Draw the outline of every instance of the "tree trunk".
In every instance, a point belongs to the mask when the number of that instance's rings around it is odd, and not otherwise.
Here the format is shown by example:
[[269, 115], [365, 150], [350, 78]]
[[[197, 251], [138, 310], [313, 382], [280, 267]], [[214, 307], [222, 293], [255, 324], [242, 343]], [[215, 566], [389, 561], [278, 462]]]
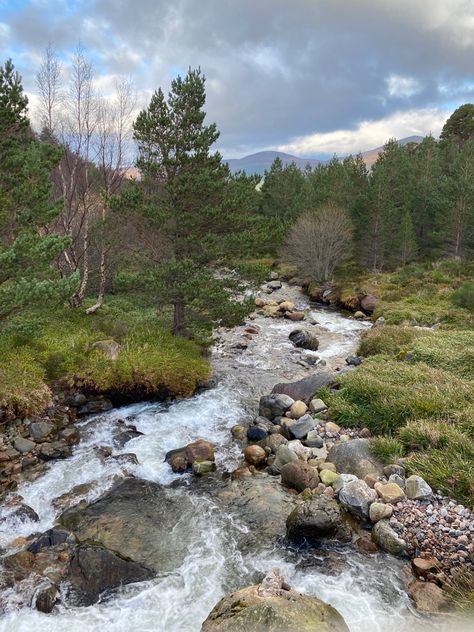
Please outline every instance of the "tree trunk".
[[100, 267], [100, 280], [98, 296], [96, 304], [95, 304], [86, 310], [86, 314], [92, 314], [98, 311], [104, 302], [107, 275], [106, 256], [105, 248], [102, 244], [101, 250]]
[[184, 303], [180, 302], [175, 302], [173, 305], [174, 309], [173, 322], [173, 333], [175, 336], [179, 336], [183, 337], [186, 334], [184, 325], [185, 311], [185, 307]]

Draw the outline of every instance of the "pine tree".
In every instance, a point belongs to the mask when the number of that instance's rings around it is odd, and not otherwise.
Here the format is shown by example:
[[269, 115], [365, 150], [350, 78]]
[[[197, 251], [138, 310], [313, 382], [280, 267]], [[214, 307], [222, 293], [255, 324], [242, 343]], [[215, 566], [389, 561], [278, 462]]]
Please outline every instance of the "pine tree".
[[301, 170], [293, 163], [284, 166], [281, 160], [278, 156], [274, 161], [269, 171], [265, 173], [264, 181], [261, 191], [261, 208], [263, 214], [269, 217], [289, 223], [294, 222], [300, 213], [304, 210], [305, 204], [305, 177]]
[[212, 267], [226, 256], [225, 237], [235, 229], [234, 214], [224, 212], [222, 206], [225, 188], [229, 173], [218, 152], [211, 153], [211, 148], [220, 135], [215, 124], [204, 125], [205, 79], [200, 70], [189, 70], [184, 79], [178, 77], [173, 82], [167, 99], [161, 89], [153, 94], [148, 108], [140, 113], [134, 125], [134, 138], [138, 142], [139, 156], [137, 164], [143, 176], [145, 214], [156, 229], [161, 248], [151, 276], [162, 303], [173, 305], [173, 330], [176, 335], [186, 335], [190, 317], [213, 320], [228, 311], [228, 294], [225, 290], [225, 282], [215, 277]]
[[46, 143], [39, 142], [31, 131], [27, 114], [27, 98], [24, 94], [20, 77], [9, 59], [0, 69], [0, 321], [32, 302], [50, 300], [63, 300], [71, 294], [76, 282], [75, 278], [61, 278], [53, 265], [67, 244], [67, 239], [48, 233], [48, 226], [59, 211], [58, 207], [51, 203], [51, 171], [60, 159], [61, 150]]

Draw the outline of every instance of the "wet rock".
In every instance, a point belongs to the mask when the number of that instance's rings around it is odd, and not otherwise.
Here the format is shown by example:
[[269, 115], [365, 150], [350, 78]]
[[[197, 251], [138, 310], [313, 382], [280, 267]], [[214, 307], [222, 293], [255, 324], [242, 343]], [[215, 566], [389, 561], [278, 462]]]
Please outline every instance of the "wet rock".
[[370, 537], [362, 536], [357, 539], [355, 543], [356, 547], [361, 553], [370, 554], [376, 553], [380, 550], [376, 543], [371, 540]]
[[303, 504], [294, 508], [286, 521], [287, 537], [291, 540], [298, 542], [305, 540], [310, 541], [328, 537], [339, 539], [346, 541], [350, 538], [350, 531], [344, 522], [339, 505], [334, 499], [330, 498], [324, 494], [313, 496]]
[[5, 570], [13, 577], [15, 581], [20, 581], [29, 575], [33, 568], [35, 557], [30, 551], [22, 550], [4, 558], [3, 563]]
[[300, 492], [307, 488], [311, 489], [315, 489], [319, 482], [319, 478], [317, 470], [303, 461], [295, 461], [284, 465], [281, 469], [281, 481], [283, 485], [295, 489]]
[[113, 408], [111, 401], [106, 398], [97, 399], [89, 400], [79, 408], [77, 412], [78, 416], [83, 416], [87, 415], [98, 414], [109, 411]]
[[21, 453], [24, 454], [29, 452], [36, 448], [36, 443], [28, 439], [21, 437], [15, 437], [13, 440], [13, 445], [16, 450]]
[[60, 431], [59, 435], [59, 439], [65, 441], [68, 445], [72, 445], [78, 443], [80, 436], [78, 429], [74, 427], [70, 427], [64, 429]]
[[203, 623], [201, 632], [273, 632], [302, 632], [306, 631], [323, 632], [350, 632], [342, 617], [335, 609], [315, 597], [303, 595], [293, 590], [284, 583], [276, 569], [266, 576], [260, 585], [248, 587], [225, 596], [214, 608]]
[[170, 465], [173, 472], [178, 473], [182, 473], [189, 469], [188, 461], [185, 452], [185, 448], [170, 450], [165, 457], [165, 461]]
[[216, 471], [216, 463], [213, 461], [195, 461], [192, 466], [192, 470], [194, 475], [198, 476], [202, 476]]
[[292, 406], [295, 400], [285, 394], [278, 393], [260, 397], [259, 408], [259, 415], [271, 420], [283, 416], [288, 409]]
[[353, 440], [337, 444], [329, 451], [328, 461], [335, 464], [338, 472], [354, 474], [359, 478], [363, 478], [368, 474], [373, 474], [379, 476], [383, 470], [383, 466], [373, 456], [370, 451], [370, 444], [368, 439], [353, 439]]
[[406, 481], [406, 487], [405, 491], [408, 498], [413, 499], [418, 499], [418, 500], [431, 498], [432, 494], [432, 489], [421, 476], [411, 475]]
[[268, 432], [262, 428], [257, 426], [252, 426], [248, 428], [247, 433], [247, 437], [249, 441], [253, 441], [257, 442], [262, 440], [266, 438], [268, 436]]
[[310, 415], [305, 415], [289, 427], [289, 431], [290, 435], [296, 439], [304, 439], [310, 431], [314, 429], [315, 423], [313, 419]]
[[390, 525], [388, 521], [384, 519], [377, 522], [372, 531], [372, 538], [380, 547], [382, 549], [393, 555], [402, 555], [406, 549], [406, 542], [400, 538], [394, 529]]
[[258, 444], [264, 449], [268, 447], [271, 451], [271, 452], [275, 454], [280, 446], [281, 445], [286, 445], [288, 442], [288, 440], [280, 434], [272, 434], [267, 437], [262, 441]]
[[366, 519], [369, 515], [369, 510], [370, 504], [376, 500], [377, 496], [376, 492], [370, 488], [368, 486], [363, 480], [357, 480], [346, 483], [339, 492], [339, 502], [351, 513], [361, 519]]
[[445, 592], [435, 584], [430, 582], [426, 582], [418, 580], [413, 580], [408, 587], [408, 593], [413, 600], [417, 609], [422, 612], [429, 613], [437, 613], [449, 610], [449, 601]]
[[50, 613], [53, 609], [55, 604], [56, 604], [59, 592], [57, 587], [53, 584], [48, 582], [48, 583], [44, 585], [39, 587], [34, 595], [33, 600], [34, 605], [37, 610], [44, 613]]
[[52, 433], [54, 429], [54, 425], [48, 422], [42, 421], [33, 422], [28, 426], [28, 430], [30, 435], [33, 439], [42, 439], [46, 437]]
[[277, 384], [272, 388], [272, 393], [277, 394], [284, 394], [290, 396], [294, 401], [301, 400], [308, 404], [313, 398], [316, 393], [322, 388], [334, 382], [334, 376], [328, 372], [320, 372], [295, 382]]
[[65, 543], [74, 544], [76, 540], [73, 534], [68, 530], [58, 527], [53, 527], [32, 541], [28, 547], [29, 551], [35, 554], [39, 553], [41, 550]]
[[265, 450], [261, 447], [257, 445], [252, 445], [246, 447], [244, 451], [244, 456], [246, 461], [250, 464], [256, 466], [260, 465], [264, 463], [266, 459], [266, 454]]
[[202, 439], [198, 439], [198, 440], [187, 445], [185, 449], [185, 453], [188, 461], [188, 464], [191, 465], [196, 461], [211, 461], [215, 460], [214, 449], [214, 444], [208, 441]]
[[393, 512], [393, 509], [391, 505], [377, 502], [373, 502], [370, 506], [369, 511], [369, 515], [371, 522], [375, 523], [381, 520], [390, 518]]
[[86, 606], [96, 603], [102, 593], [125, 584], [150, 579], [154, 576], [154, 571], [144, 565], [122, 557], [104, 547], [91, 544], [83, 544], [76, 549], [72, 559], [68, 575], [68, 581], [71, 586], [70, 602], [74, 605]]
[[6, 521], [14, 520], [23, 523], [30, 521], [37, 522], [39, 521], [39, 517], [37, 513], [29, 506], [25, 504], [19, 504], [7, 517], [0, 519], [0, 525]]
[[114, 446], [121, 448], [127, 443], [131, 440], [143, 435], [143, 433], [139, 432], [135, 427], [131, 427], [125, 430], [114, 437]]
[[310, 350], [317, 351], [319, 346], [319, 341], [317, 337], [311, 332], [307, 330], [298, 329], [293, 331], [289, 335], [289, 339], [296, 347]]
[[123, 559], [130, 560], [158, 572], [168, 572], [180, 566], [187, 552], [191, 535], [185, 528], [180, 529], [178, 538], [176, 532], [178, 522], [190, 520], [196, 511], [186, 495], [181, 494], [176, 498], [172, 491], [156, 483], [130, 478], [117, 484], [97, 501], [84, 508], [72, 508], [63, 513], [59, 519], [60, 525], [74, 533], [80, 543], [92, 542], [109, 549]]

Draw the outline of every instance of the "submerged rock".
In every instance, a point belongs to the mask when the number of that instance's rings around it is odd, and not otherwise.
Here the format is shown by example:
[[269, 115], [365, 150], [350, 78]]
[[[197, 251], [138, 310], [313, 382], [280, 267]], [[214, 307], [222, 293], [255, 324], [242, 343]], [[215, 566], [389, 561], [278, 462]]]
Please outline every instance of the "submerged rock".
[[307, 330], [300, 329], [296, 329], [289, 334], [289, 339], [296, 347], [310, 350], [317, 351], [319, 346], [319, 341], [317, 337], [311, 332]]
[[202, 625], [201, 632], [350, 632], [342, 617], [334, 608], [315, 597], [304, 595], [295, 591], [286, 585], [276, 568], [266, 575], [261, 584], [245, 588], [225, 596], [214, 608]]

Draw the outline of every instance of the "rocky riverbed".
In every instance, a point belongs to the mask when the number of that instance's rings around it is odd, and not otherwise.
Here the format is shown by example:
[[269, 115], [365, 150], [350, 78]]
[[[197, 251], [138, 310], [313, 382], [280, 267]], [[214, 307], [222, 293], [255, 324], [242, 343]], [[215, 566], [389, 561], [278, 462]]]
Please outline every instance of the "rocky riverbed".
[[[407, 517], [418, 512], [435, 517], [448, 504], [447, 522], [456, 533], [443, 532], [448, 537], [463, 538], [463, 521], [470, 528], [471, 514], [462, 514], [445, 499], [433, 497], [420, 500], [386, 495], [399, 491], [385, 488], [394, 473], [403, 479], [402, 472], [383, 472], [373, 462], [336, 483], [345, 466], [336, 447], [366, 445], [363, 433], [340, 429], [325, 418], [324, 406], [305, 396], [318, 384], [329, 383], [337, 370], [348, 370], [345, 358], [354, 352], [360, 332], [371, 325], [324, 309], [311, 309], [297, 288], [285, 286], [269, 295], [262, 293], [258, 311], [241, 327], [217, 333], [212, 358], [218, 385], [191, 399], [170, 405], [142, 403], [83, 419], [73, 426], [81, 438], [65, 459], [48, 461], [37, 477], [20, 481], [17, 489], [8, 495], [1, 514], [0, 535], [3, 557], [0, 630], [95, 630], [104, 627], [114, 631], [197, 631], [223, 594], [261, 583], [265, 573], [276, 567], [294, 590], [318, 597], [338, 610], [351, 630], [383, 631], [410, 629], [452, 629], [451, 619], [426, 620], [415, 608], [405, 589], [414, 576], [405, 556], [432, 553], [419, 545], [420, 515], [411, 526]], [[379, 525], [379, 540], [404, 541], [401, 558], [378, 550], [369, 537], [371, 524]], [[295, 382], [283, 408], [275, 416], [273, 386]], [[307, 331], [319, 342], [306, 349], [288, 338], [295, 329]], [[438, 571], [427, 563], [417, 573], [423, 586]], [[459, 564], [469, 547], [461, 541], [456, 549]], [[369, 512], [377, 499], [379, 518]], [[320, 536], [310, 538], [316, 523]], [[448, 519], [454, 511], [458, 524]], [[403, 488], [403, 480], [390, 484]]]

